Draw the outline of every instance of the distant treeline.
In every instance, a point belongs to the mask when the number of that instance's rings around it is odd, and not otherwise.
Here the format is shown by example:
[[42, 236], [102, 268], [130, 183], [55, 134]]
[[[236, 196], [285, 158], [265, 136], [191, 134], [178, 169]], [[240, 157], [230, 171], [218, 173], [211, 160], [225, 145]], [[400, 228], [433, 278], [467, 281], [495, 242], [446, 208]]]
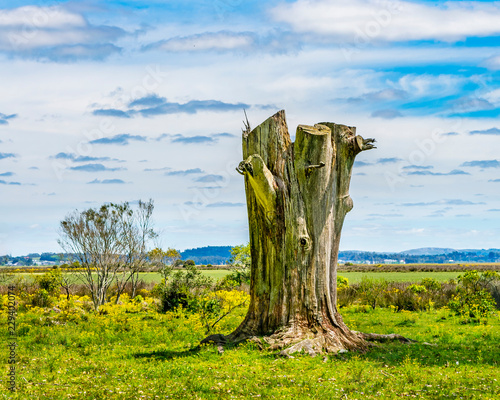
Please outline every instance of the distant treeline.
[[231, 251], [232, 246], [207, 246], [202, 248], [188, 249], [181, 252], [181, 256], [183, 260], [191, 259], [198, 265], [208, 265], [206, 264], [219, 265], [225, 264], [231, 256], [230, 249]]
[[369, 261], [373, 264], [383, 264], [390, 260], [400, 262], [416, 264], [431, 263], [439, 264], [452, 262], [457, 263], [464, 262], [464, 263], [500, 262], [500, 251], [482, 251], [478, 250], [473, 252], [465, 252], [455, 251], [445, 254], [429, 255], [427, 254], [415, 255], [396, 253], [360, 252], [356, 251], [343, 251], [339, 252], [339, 260], [346, 262], [357, 263], [361, 263]]
[[[489, 250], [457, 251], [434, 255], [426, 254], [384, 253], [375, 252], [343, 251], [339, 252], [339, 264], [348, 263], [359, 264], [363, 263], [380, 264], [392, 263], [421, 264], [468, 263], [489, 263], [500, 262], [500, 250], [496, 249]], [[192, 260], [198, 265], [222, 265], [227, 263], [231, 256], [230, 250], [233, 246], [207, 246], [193, 249], [188, 249], [180, 253], [183, 260]], [[73, 258], [71, 254], [66, 254], [45, 252], [43, 253], [32, 253], [25, 256], [13, 257], [8, 255], [0, 256], [0, 265], [15, 264], [19, 265], [30, 266], [39, 261], [43, 261], [57, 263], [62, 260], [67, 261]]]
[[[205, 265], [209, 264], [216, 265], [223, 265], [230, 259], [231, 255], [230, 251], [233, 246], [208, 246], [194, 249], [190, 249], [180, 252], [182, 260], [192, 260], [198, 265]], [[13, 257], [8, 255], [0, 256], [0, 265], [15, 264], [19, 266], [32, 266], [38, 261], [42, 262], [44, 261], [58, 263], [62, 260], [67, 261], [73, 258], [73, 254], [52, 253], [47, 252], [43, 253], [31, 253], [25, 256], [21, 256]]]
[[357, 264], [348, 264], [340, 264], [338, 267], [338, 273], [349, 272], [361, 272], [365, 273], [370, 272], [459, 272], [476, 270], [479, 271], [500, 271], [500, 263], [432, 263], [410, 264], [372, 264], [368, 265], [363, 263]]
[[68, 260], [71, 258], [69, 254], [53, 253], [31, 253], [25, 256], [14, 256], [6, 255], [0, 256], [0, 265], [5, 265], [9, 264], [21, 266], [30, 266], [35, 265], [36, 262], [49, 262], [55, 264], [62, 260]]

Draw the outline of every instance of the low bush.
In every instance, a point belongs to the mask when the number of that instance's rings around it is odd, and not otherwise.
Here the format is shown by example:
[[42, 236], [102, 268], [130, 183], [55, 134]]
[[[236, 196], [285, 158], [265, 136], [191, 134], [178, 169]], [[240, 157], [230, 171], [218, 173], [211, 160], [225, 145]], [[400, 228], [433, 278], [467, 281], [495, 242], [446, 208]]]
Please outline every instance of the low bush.
[[349, 286], [349, 282], [348, 279], [342, 276], [338, 275], [337, 278], [337, 290], [340, 290]]
[[431, 310], [437, 308], [448, 307], [456, 314], [462, 316], [464, 322], [478, 322], [488, 316], [495, 308], [499, 308], [500, 298], [500, 285], [499, 274], [494, 271], [486, 271], [480, 272], [472, 270], [459, 276], [457, 281], [453, 280], [443, 283], [431, 278], [424, 278], [419, 283], [399, 282], [388, 282], [382, 279], [377, 280], [363, 277], [360, 283], [349, 285], [339, 277], [337, 288], [337, 305], [342, 308], [352, 305], [368, 306], [374, 309], [378, 307], [392, 307], [396, 312], [403, 311], [418, 311]]
[[358, 291], [362, 304], [368, 305], [375, 309], [377, 305], [379, 300], [381, 299], [389, 284], [386, 280], [382, 279], [375, 279], [363, 277], [361, 281], [358, 285]]
[[[146, 282], [143, 280], [139, 280], [136, 287], [135, 291], [136, 295], [141, 295], [145, 291], [150, 292], [156, 284], [153, 282]], [[123, 288], [121, 293], [126, 294], [131, 298], [133, 298], [133, 294], [134, 290], [132, 283], [128, 282]], [[118, 288], [114, 284], [109, 291], [109, 297], [117, 296]], [[82, 295], [88, 293], [79, 293]]]
[[417, 311], [434, 308], [434, 303], [431, 299], [427, 290], [423, 285], [413, 284], [410, 285], [404, 284], [395, 285], [385, 291], [384, 295], [386, 304], [389, 306], [394, 308], [396, 312], [403, 311]]
[[493, 271], [479, 272], [474, 270], [466, 272], [458, 277], [458, 284], [456, 293], [448, 304], [450, 309], [463, 318], [463, 322], [478, 322], [482, 319], [487, 318], [492, 311], [494, 311], [497, 304], [491, 293], [492, 288], [496, 289], [499, 278], [499, 274]]
[[50, 294], [46, 289], [40, 288], [31, 296], [31, 305], [35, 307], [41, 307], [43, 308], [52, 306], [53, 302], [53, 300]]
[[51, 294], [56, 293], [60, 288], [62, 280], [62, 276], [61, 272], [58, 268], [54, 268], [49, 270], [49, 271], [42, 274], [43, 275], [36, 276], [34, 281], [39, 287], [39, 288], [44, 290]]
[[213, 285], [213, 280], [205, 276], [197, 269], [195, 265], [186, 265], [186, 271], [176, 271], [175, 273], [171, 270], [168, 272], [167, 279], [163, 279], [160, 283], [153, 288], [152, 294], [157, 296], [160, 301], [160, 312], [166, 312], [171, 311], [179, 307], [194, 309], [198, 307], [198, 302], [197, 298], [203, 298]]
[[220, 287], [225, 288], [234, 288], [242, 286], [244, 284], [250, 284], [250, 271], [245, 269], [238, 269], [234, 270], [223, 278], [221, 280], [219, 283]]

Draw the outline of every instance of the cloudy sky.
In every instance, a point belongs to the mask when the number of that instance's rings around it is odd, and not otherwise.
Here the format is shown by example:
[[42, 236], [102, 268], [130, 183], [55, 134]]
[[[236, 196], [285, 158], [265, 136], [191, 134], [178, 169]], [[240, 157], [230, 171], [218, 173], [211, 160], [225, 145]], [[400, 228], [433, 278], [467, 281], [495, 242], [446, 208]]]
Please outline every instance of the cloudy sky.
[[297, 125], [328, 121], [356, 126], [360, 136], [377, 138], [377, 149], [358, 155], [350, 188], [355, 207], [345, 221], [341, 246], [343, 250], [398, 251], [419, 247], [500, 248], [500, 1], [279, 0], [264, 1], [214, 0], [0, 1], [0, 254], [22, 255], [31, 252], [58, 251], [58, 222], [74, 209], [82, 210], [106, 203], [154, 199], [154, 222], [161, 233], [160, 246], [183, 249], [208, 245], [235, 245], [248, 241], [248, 233], [243, 178], [234, 171], [241, 158], [241, 132], [244, 108], [253, 127], [280, 109], [285, 109], [292, 138]]

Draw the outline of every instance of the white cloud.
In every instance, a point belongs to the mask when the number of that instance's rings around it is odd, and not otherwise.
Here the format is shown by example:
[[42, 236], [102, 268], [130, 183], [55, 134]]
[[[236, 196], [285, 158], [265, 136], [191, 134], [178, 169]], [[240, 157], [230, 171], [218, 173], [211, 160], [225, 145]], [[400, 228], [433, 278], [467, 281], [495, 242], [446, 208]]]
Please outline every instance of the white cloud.
[[154, 48], [171, 52], [188, 52], [214, 50], [232, 50], [240, 48], [245, 48], [251, 46], [255, 40], [253, 34], [247, 33], [236, 33], [223, 31], [221, 32], [210, 32], [183, 37], [177, 37], [155, 43], [145, 47], [148, 48]]
[[[500, 89], [495, 89], [483, 95], [484, 99], [493, 104], [500, 104]], [[499, 57], [499, 61], [500, 63], [500, 59]]]
[[[109, 49], [110, 43], [125, 34], [122, 29], [110, 26], [97, 26], [88, 22], [83, 15], [72, 12], [58, 6], [46, 7], [27, 6], [8, 10], [0, 10], [0, 51], [21, 56], [39, 58], [45, 56], [50, 59], [61, 58], [95, 58], [96, 49], [88, 46], [109, 46], [103, 51], [112, 52], [118, 50]], [[55, 54], [53, 48], [60, 46], [75, 46], [57, 50]], [[46, 49], [48, 54], [40, 53], [39, 49]], [[97, 54], [97, 58], [102, 58], [101, 54]]]
[[407, 235], [405, 234], [416, 235], [422, 234], [426, 231], [425, 230], [424, 228], [410, 228], [412, 229], [408, 229], [400, 230], [395, 232], [396, 234], [400, 234]]
[[446, 2], [440, 6], [404, 1], [392, 1], [382, 2], [375, 0], [299, 0], [294, 3], [282, 3], [270, 11], [275, 20], [289, 24], [297, 32], [318, 34], [328, 36], [335, 40], [356, 40], [362, 44], [373, 40], [395, 42], [413, 40], [436, 40], [448, 42], [455, 42], [471, 36], [487, 36], [500, 34], [500, 8], [498, 3], [468, 2]]
[[23, 28], [27, 30], [35, 28], [45, 28], [58, 29], [70, 27], [85, 27], [86, 21], [81, 15], [69, 12], [57, 6], [49, 7], [25, 6], [9, 10], [8, 9], [0, 10], [0, 27], [11, 27]]
[[388, 101], [404, 99], [406, 96], [407, 98], [408, 93], [402, 90], [394, 89], [387, 89], [378, 91], [375, 92], [367, 93], [366, 96], [367, 99], [373, 101]]
[[417, 96], [422, 96], [429, 95], [432, 93], [437, 93], [441, 96], [454, 93], [458, 90], [460, 86], [466, 83], [468, 79], [459, 76], [445, 75], [424, 75], [410, 74], [402, 77], [398, 82], [401, 88], [405, 91]]
[[393, 119], [398, 117], [402, 117], [402, 115], [398, 110], [390, 109], [382, 109], [384, 110], [379, 110], [372, 112], [371, 116], [374, 117], [382, 118], [387, 119]]
[[496, 55], [495, 55], [488, 58], [482, 63], [483, 66], [491, 70], [498, 71], [496, 70], [500, 70], [500, 54]]
[[[179, 248], [219, 244], [239, 244], [248, 240], [246, 206], [227, 206], [244, 202], [244, 180], [234, 169], [242, 159], [240, 136], [244, 114], [239, 108], [224, 115], [212, 112], [164, 114], [151, 118], [116, 118], [92, 114], [97, 102], [101, 107], [127, 110], [130, 102], [137, 99], [185, 104], [194, 99], [219, 99], [232, 104], [273, 104], [286, 110], [291, 136], [297, 125], [329, 121], [357, 126], [359, 135], [377, 138], [378, 150], [360, 153], [358, 159], [372, 166], [354, 169], [351, 191], [355, 206], [344, 224], [342, 248], [383, 250], [425, 247], [439, 239], [439, 246], [458, 247], [494, 246], [499, 235], [497, 219], [483, 221], [476, 217], [484, 209], [498, 209], [498, 198], [497, 169], [469, 168], [470, 174], [442, 176], [408, 175], [403, 167], [433, 165], [435, 173], [452, 171], [466, 161], [499, 159], [495, 121], [465, 118], [451, 119], [426, 114], [426, 104], [443, 97], [464, 97], [471, 94], [470, 68], [499, 54], [497, 48], [457, 46], [429, 43], [417, 46], [369, 46], [360, 49], [349, 60], [328, 37], [319, 39], [320, 47], [303, 44], [318, 36], [282, 32], [277, 24], [249, 16], [214, 23], [199, 19], [194, 26], [180, 16], [173, 22], [163, 17], [145, 9], [129, 18], [119, 8], [86, 10], [71, 8], [65, 2], [59, 9], [63, 15], [36, 29], [43, 34], [37, 47], [22, 51], [47, 55], [48, 44], [62, 41], [53, 55], [82, 59], [92, 49], [109, 55], [107, 49], [84, 47], [96, 44], [123, 46], [124, 52], [101, 63], [84, 62], [67, 65], [0, 56], [3, 74], [2, 92], [10, 101], [0, 112], [19, 116], [0, 126], [3, 153], [19, 155], [0, 160], [0, 175], [13, 170], [20, 185], [3, 185], [0, 206], [6, 216], [0, 227], [0, 254], [39, 251], [59, 251], [56, 240], [57, 223], [67, 212], [111, 202], [153, 198], [156, 202], [155, 221], [163, 232], [162, 245]], [[460, 221], [448, 212], [438, 224], [448, 231], [436, 231], [437, 222], [423, 217], [443, 204], [420, 207], [403, 207], [399, 204], [427, 202], [431, 199], [463, 199], [465, 186], [469, 193], [484, 193], [484, 204], [462, 206], [475, 217]], [[131, 33], [137, 23], [135, 17], [154, 25], [162, 18], [162, 26], [140, 36], [126, 35], [117, 43], [101, 24], [125, 27]], [[172, 143], [171, 138], [219, 138], [214, 132], [231, 132], [235, 140], [221, 140], [210, 148]], [[143, 141], [132, 141], [129, 146], [88, 145], [89, 141], [102, 137], [111, 138], [124, 134], [148, 137]], [[500, 101], [494, 79], [485, 74], [486, 83], [475, 94], [495, 105]], [[356, 227], [366, 228], [367, 212], [387, 216], [404, 214], [404, 218], [379, 219], [380, 227], [357, 234]], [[68, 168], [84, 163], [101, 162], [108, 167], [125, 167], [127, 171], [75, 171]], [[253, 128], [273, 114], [275, 110], [251, 107], [246, 111]], [[143, 44], [153, 42], [170, 47], [171, 55], [137, 51]], [[22, 27], [11, 17], [0, 26], [0, 37], [7, 32], [22, 32]], [[482, 239], [462, 241], [458, 229], [481, 229]], [[198, 168], [207, 172], [183, 178], [161, 172], [192, 170]], [[425, 109], [420, 116], [398, 105], [402, 102]], [[185, 215], [176, 206], [199, 202], [204, 208], [190, 207]], [[62, 152], [74, 154], [74, 161], [49, 157]], [[386, 239], [399, 230], [408, 232], [389, 244]], [[403, 158], [403, 162], [381, 163], [379, 159]], [[279, 52], [270, 40], [274, 38], [285, 51]], [[364, 100], [356, 104], [339, 101], [353, 98]], [[388, 119], [396, 110], [405, 117]], [[453, 136], [434, 134], [452, 131], [460, 133]], [[59, 177], [55, 162], [64, 169]], [[467, 132], [491, 133], [481, 137]], [[35, 222], [41, 229], [26, 229]], [[371, 118], [373, 112], [387, 118]], [[413, 226], [425, 232], [411, 232]], [[497, 235], [487, 236], [488, 229]], [[116, 184], [120, 178], [127, 184]]]

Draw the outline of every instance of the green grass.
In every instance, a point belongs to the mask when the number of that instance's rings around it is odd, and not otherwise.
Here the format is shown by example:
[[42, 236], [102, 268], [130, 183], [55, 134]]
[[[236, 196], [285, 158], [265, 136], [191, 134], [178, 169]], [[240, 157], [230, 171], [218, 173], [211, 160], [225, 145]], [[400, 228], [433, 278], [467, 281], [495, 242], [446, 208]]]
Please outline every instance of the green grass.
[[[146, 283], [153, 282], [160, 282], [161, 278], [160, 273], [154, 272], [145, 272], [140, 274], [140, 279], [144, 280]], [[219, 279], [225, 276], [232, 271], [226, 270], [201, 270], [202, 274], [209, 276], [215, 279]], [[19, 272], [14, 274], [15, 277], [24, 277], [28, 281], [32, 281], [34, 276], [38, 276], [40, 274], [27, 273], [23, 273]], [[65, 274], [70, 274], [69, 272]]]
[[[232, 271], [226, 270], [203, 270], [201, 271], [203, 275], [208, 276], [217, 280], [218, 279], [222, 278], [230, 273]], [[141, 279], [148, 283], [151, 282], [160, 282], [161, 278], [161, 274], [154, 272], [146, 272], [140, 274], [140, 279]]]
[[[299, 355], [292, 359], [279, 358], [272, 352], [258, 350], [251, 344], [230, 348], [221, 355], [212, 347], [202, 347], [198, 352], [192, 349], [206, 336], [197, 314], [159, 314], [152, 309], [140, 311], [113, 306], [108, 315], [95, 315], [91, 313], [20, 312], [17, 319], [18, 343], [17, 381], [20, 389], [13, 395], [5, 390], [0, 392], [0, 398], [23, 399], [223, 399], [399, 399], [405, 397], [432, 399], [499, 399], [500, 324], [498, 317], [492, 317], [484, 325], [463, 325], [446, 310], [394, 313], [387, 309], [348, 308], [341, 311], [347, 324], [355, 330], [382, 333], [397, 332], [420, 342], [412, 345], [390, 344], [375, 348], [365, 354], [347, 353], [325, 358]], [[246, 310], [240, 309], [221, 322], [218, 333], [229, 333], [241, 322]], [[0, 334], [5, 344], [9, 339], [6, 329], [2, 329]], [[7, 327], [6, 314], [3, 310], [0, 324]], [[7, 368], [5, 366], [1, 377], [4, 388]]]
[[[399, 272], [345, 272], [339, 271], [338, 274], [349, 279], [349, 283], [356, 283], [360, 282], [363, 276], [374, 279], [384, 279], [388, 281], [407, 282], [418, 282], [425, 278], [433, 278], [442, 282], [452, 279], [456, 279], [462, 272], [443, 272], [439, 271], [429, 272], [421, 271]], [[226, 270], [201, 270], [202, 273], [215, 279], [219, 279], [230, 273], [232, 271]], [[159, 282], [161, 278], [160, 274], [155, 272], [146, 272], [141, 274], [141, 279], [148, 283], [151, 282]], [[16, 277], [21, 276], [25, 277], [30, 282], [34, 274], [26, 273], [15, 273]]]
[[[452, 279], [456, 279], [460, 272], [424, 272], [416, 271], [414, 272], [340, 272], [337, 274], [348, 278], [350, 283], [356, 283], [360, 282], [363, 276], [374, 279], [384, 279], [388, 281], [409, 282], [416, 282], [420, 281], [424, 278], [432, 278], [443, 282]], [[201, 270], [202, 273], [215, 279], [219, 279], [232, 272], [227, 270]], [[159, 282], [161, 278], [158, 273], [142, 273], [140, 278], [147, 282]]]
[[360, 282], [363, 276], [374, 279], [383, 279], [388, 281], [405, 282], [418, 282], [425, 278], [432, 278], [442, 282], [452, 279], [456, 279], [462, 272], [433, 272], [413, 271], [411, 272], [338, 272], [338, 275], [345, 277], [349, 280], [349, 283], [356, 283]]

